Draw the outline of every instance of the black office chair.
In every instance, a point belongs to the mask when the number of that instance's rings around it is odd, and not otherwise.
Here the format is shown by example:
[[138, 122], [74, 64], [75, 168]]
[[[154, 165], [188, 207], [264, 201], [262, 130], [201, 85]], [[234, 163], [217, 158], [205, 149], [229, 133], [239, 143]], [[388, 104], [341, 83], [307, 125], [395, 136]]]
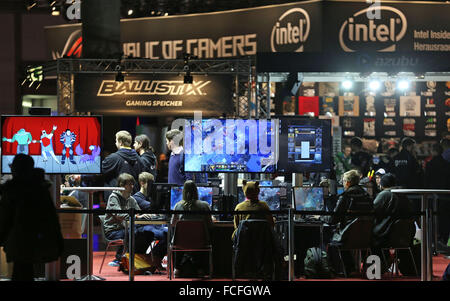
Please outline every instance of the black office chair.
[[232, 267], [232, 279], [236, 279], [236, 274], [244, 275], [250, 278], [257, 277], [261, 277], [265, 278], [270, 277], [274, 280], [279, 277], [279, 270], [281, 263], [281, 255], [279, 242], [278, 242], [271, 226], [267, 220], [257, 219], [241, 220], [233, 242]]
[[179, 220], [175, 225], [173, 238], [169, 245], [168, 252], [168, 269], [169, 279], [172, 279], [174, 264], [173, 257], [173, 253], [181, 251], [186, 252], [208, 252], [209, 256], [209, 278], [212, 278], [213, 269], [212, 254], [212, 246], [210, 242], [206, 226], [204, 220]]
[[391, 266], [391, 277], [395, 272], [398, 277], [399, 268], [398, 270], [399, 263], [398, 254], [397, 250], [408, 250], [411, 257], [415, 272], [417, 277], [419, 274], [418, 269], [415, 261], [413, 252], [411, 246], [415, 233], [416, 229], [413, 221], [408, 219], [399, 219], [391, 226], [388, 241], [381, 246], [383, 260], [388, 265], [388, 261], [386, 260], [385, 251], [393, 250], [394, 251], [393, 255], [394, 259]]
[[110, 240], [106, 237], [104, 229], [104, 221], [106, 216], [104, 215], [99, 215], [100, 223], [101, 223], [102, 235], [104, 239], [107, 244], [103, 258], [100, 266], [99, 273], [101, 273], [104, 262], [106, 257], [107, 251], [108, 251], [110, 247], [119, 246], [123, 246], [124, 244], [124, 239], [120, 239]]
[[372, 218], [357, 218], [348, 228], [345, 233], [345, 238], [340, 242], [330, 242], [329, 245], [337, 248], [341, 264], [342, 264], [344, 276], [347, 278], [348, 276], [345, 265], [342, 255], [342, 251], [347, 251], [356, 252], [356, 258], [355, 262], [359, 272], [361, 272], [361, 261], [362, 251], [365, 250], [366, 252], [366, 257], [371, 254], [372, 230], [373, 232], [374, 222]]

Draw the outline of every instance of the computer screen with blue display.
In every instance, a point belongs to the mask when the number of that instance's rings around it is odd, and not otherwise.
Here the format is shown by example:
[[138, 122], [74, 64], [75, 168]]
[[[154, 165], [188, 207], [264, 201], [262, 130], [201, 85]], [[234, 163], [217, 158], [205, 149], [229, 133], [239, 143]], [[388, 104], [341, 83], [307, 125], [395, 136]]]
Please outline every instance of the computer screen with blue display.
[[331, 156], [332, 152], [331, 145], [331, 121], [311, 118], [303, 118], [286, 117], [280, 118], [279, 125], [279, 152], [278, 171], [282, 173], [320, 172], [327, 172], [331, 171]]
[[[211, 187], [197, 187], [199, 200], [207, 202], [211, 208], [213, 196], [213, 188]], [[182, 196], [183, 188], [182, 186], [173, 186], [171, 188], [170, 207], [172, 211], [178, 202], [182, 200]]]
[[[280, 187], [274, 187], [260, 186], [259, 200], [261, 201], [265, 201], [268, 205], [270, 209], [271, 210], [275, 211], [276, 210], [280, 210], [281, 204], [280, 196], [284, 192], [285, 194], [286, 188]], [[238, 187], [238, 204], [246, 200], [242, 187]]]
[[294, 203], [295, 210], [304, 211], [319, 211], [324, 210], [324, 206], [323, 189], [322, 187], [294, 187]]
[[205, 119], [201, 120], [187, 120], [184, 130], [184, 144], [185, 172], [213, 172], [250, 173], [254, 172], [261, 173], [272, 173], [276, 171], [277, 158], [276, 160], [278, 129], [278, 120], [236, 119]]

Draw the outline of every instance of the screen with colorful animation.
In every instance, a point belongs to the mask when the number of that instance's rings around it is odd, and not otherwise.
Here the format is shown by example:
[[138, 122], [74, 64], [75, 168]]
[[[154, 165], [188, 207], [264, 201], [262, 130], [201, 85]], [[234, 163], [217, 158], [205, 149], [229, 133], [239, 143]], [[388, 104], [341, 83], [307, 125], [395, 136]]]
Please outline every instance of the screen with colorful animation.
[[47, 174], [101, 174], [101, 159], [100, 155], [102, 139], [102, 118], [98, 116], [1, 116], [2, 133], [1, 156], [1, 167], [2, 173], [11, 173], [10, 165], [15, 155], [21, 153], [30, 155], [34, 159], [35, 167], [43, 168]]

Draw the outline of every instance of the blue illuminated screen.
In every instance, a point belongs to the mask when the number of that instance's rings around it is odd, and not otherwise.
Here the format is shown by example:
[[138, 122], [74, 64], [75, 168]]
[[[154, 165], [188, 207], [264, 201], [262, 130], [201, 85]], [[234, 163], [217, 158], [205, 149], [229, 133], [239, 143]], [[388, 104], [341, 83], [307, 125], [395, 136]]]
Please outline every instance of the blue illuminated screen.
[[295, 187], [294, 190], [295, 210], [303, 211], [301, 210], [319, 211], [324, 210], [324, 206], [323, 189], [322, 187]]

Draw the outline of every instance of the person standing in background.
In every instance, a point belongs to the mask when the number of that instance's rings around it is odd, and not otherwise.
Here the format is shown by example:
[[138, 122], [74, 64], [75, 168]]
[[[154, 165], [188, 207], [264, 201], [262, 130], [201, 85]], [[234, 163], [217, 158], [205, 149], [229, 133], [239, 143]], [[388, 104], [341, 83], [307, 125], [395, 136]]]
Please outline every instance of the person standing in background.
[[423, 174], [422, 169], [417, 160], [415, 156], [415, 145], [416, 143], [414, 139], [408, 137], [403, 139], [401, 144], [402, 148], [400, 152], [393, 159], [393, 165], [390, 169], [390, 172], [396, 176], [399, 186], [409, 189], [414, 188], [421, 188], [423, 184]]
[[156, 162], [156, 158], [153, 147], [150, 144], [150, 140], [146, 134], [142, 134], [135, 137], [135, 141], [133, 146], [136, 151], [139, 155], [141, 159], [143, 166], [143, 171], [150, 173], [155, 177], [157, 176]]
[[368, 173], [370, 170], [372, 162], [372, 156], [367, 152], [363, 150], [363, 143], [361, 139], [357, 137], [353, 137], [350, 143], [352, 151], [351, 160], [353, 167], [360, 171], [363, 177], [366, 177]]
[[183, 138], [183, 134], [179, 129], [174, 129], [166, 132], [166, 142], [167, 146], [171, 153], [169, 160], [168, 169], [168, 184], [174, 184], [183, 185], [187, 180], [191, 180], [191, 176], [185, 173], [184, 168], [184, 159]]
[[344, 145], [343, 150], [343, 151], [337, 154], [334, 159], [335, 164], [336, 178], [337, 181], [339, 185], [342, 185], [342, 177], [344, 173], [352, 169], [351, 160], [351, 154], [352, 148], [348, 145]]
[[[133, 149], [131, 149], [132, 139], [131, 133], [123, 130], [116, 133], [116, 146], [118, 150], [105, 158], [102, 162], [102, 169], [105, 180], [105, 187], [117, 187], [117, 179], [120, 174], [125, 173], [132, 175], [135, 180], [135, 183], [138, 183], [138, 176], [143, 170], [143, 165], [137, 152]], [[112, 192], [104, 191], [104, 200], [108, 200], [109, 196]], [[135, 193], [139, 190], [138, 185], [135, 185], [132, 192]]]

